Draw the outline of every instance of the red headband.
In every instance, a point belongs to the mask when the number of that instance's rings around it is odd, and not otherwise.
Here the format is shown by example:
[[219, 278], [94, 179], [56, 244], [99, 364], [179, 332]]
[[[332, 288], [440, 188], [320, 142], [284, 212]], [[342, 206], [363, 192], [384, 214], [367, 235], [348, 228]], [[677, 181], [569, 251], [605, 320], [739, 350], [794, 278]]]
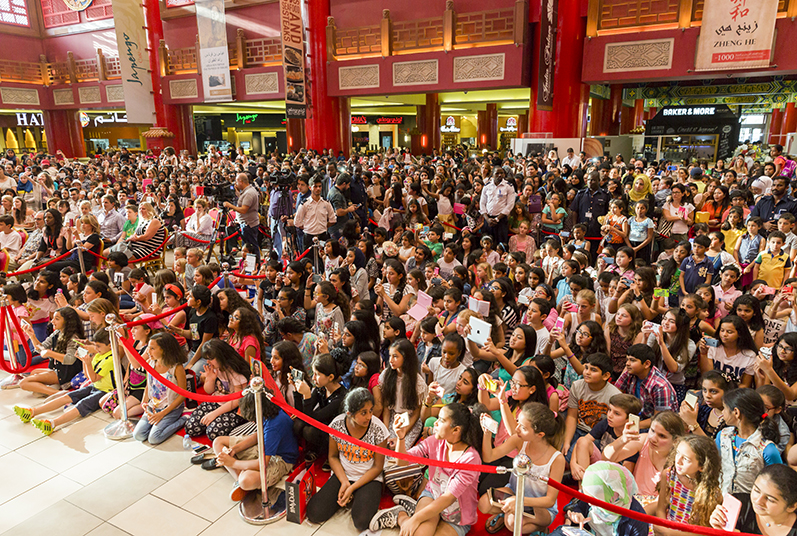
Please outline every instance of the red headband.
[[165, 289], [171, 290], [178, 298], [178, 299], [182, 299], [184, 294], [183, 293], [180, 288], [175, 285], [170, 283], [165, 286]]

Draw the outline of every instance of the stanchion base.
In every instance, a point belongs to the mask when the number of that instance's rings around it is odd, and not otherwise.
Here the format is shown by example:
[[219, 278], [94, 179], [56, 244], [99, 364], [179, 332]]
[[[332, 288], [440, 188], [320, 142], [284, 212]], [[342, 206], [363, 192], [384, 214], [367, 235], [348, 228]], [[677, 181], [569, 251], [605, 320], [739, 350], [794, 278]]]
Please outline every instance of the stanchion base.
[[18, 388], [20, 382], [25, 376], [21, 374], [13, 374], [4, 379], [0, 383], [0, 389], [6, 390]]
[[106, 438], [113, 440], [123, 440], [132, 437], [135, 426], [131, 421], [126, 421], [118, 420], [105, 427], [104, 431]]
[[239, 513], [242, 519], [249, 524], [258, 525], [265, 525], [273, 523], [286, 516], [286, 494], [282, 489], [273, 504], [264, 505], [261, 498], [262, 494], [260, 490], [255, 490], [248, 493], [239, 505]]

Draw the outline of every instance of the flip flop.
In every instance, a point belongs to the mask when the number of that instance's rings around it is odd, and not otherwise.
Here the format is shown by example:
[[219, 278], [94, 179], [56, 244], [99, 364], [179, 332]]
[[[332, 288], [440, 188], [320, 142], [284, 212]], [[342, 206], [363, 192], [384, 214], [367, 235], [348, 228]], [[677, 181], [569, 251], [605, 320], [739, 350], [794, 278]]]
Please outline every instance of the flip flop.
[[485, 525], [485, 529], [487, 533], [491, 534], [495, 534], [505, 527], [504, 518], [504, 512], [494, 515], [489, 518]]

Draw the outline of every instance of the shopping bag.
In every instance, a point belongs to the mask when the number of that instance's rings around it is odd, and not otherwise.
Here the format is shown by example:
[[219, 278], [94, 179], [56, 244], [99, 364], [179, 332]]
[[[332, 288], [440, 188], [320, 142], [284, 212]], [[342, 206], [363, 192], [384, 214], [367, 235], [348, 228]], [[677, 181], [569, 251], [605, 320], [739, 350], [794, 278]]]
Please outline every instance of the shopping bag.
[[288, 522], [299, 524], [303, 522], [306, 516], [307, 503], [314, 494], [316, 490], [314, 474], [311, 467], [307, 469], [302, 463], [300, 466], [289, 475], [285, 485], [287, 509], [286, 518]]

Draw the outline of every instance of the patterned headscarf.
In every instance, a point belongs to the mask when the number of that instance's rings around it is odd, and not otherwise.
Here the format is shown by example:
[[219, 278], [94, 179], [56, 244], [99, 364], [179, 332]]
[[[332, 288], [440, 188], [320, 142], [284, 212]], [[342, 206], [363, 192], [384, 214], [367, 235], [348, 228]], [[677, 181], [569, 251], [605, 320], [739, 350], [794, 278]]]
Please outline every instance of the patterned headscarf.
[[[582, 492], [588, 495], [609, 503], [625, 508], [630, 508], [634, 496], [638, 491], [637, 485], [631, 472], [623, 466], [612, 462], [601, 461], [589, 466], [585, 471], [582, 482]], [[622, 516], [598, 507], [591, 506], [589, 513], [590, 520], [589, 524], [591, 529], [600, 536], [614, 536], [617, 526]]]
[[[646, 198], [652, 191], [652, 187], [651, 182], [647, 175], [641, 174], [634, 175], [632, 186], [628, 193], [629, 198], [635, 203]], [[634, 185], [638, 179], [642, 179], [644, 183], [644, 188], [641, 192], [635, 189]]]

